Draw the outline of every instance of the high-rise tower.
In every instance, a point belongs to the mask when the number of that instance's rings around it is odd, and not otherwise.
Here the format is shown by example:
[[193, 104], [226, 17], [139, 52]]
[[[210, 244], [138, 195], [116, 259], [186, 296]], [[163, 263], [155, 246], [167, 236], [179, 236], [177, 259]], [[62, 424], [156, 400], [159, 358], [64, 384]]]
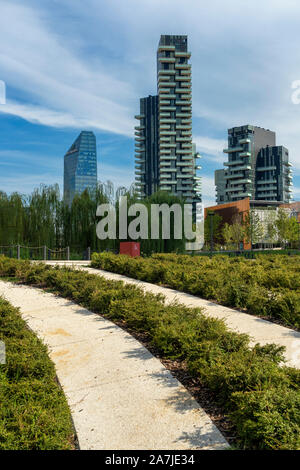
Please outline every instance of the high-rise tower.
[[248, 197], [253, 200], [259, 200], [280, 201], [285, 203], [290, 201], [292, 192], [291, 187], [292, 186], [291, 165], [288, 158], [288, 150], [281, 146], [276, 146], [276, 135], [272, 131], [255, 126], [249, 125], [235, 127], [228, 130], [228, 148], [224, 150], [228, 157], [228, 161], [223, 164], [228, 168], [215, 171], [215, 182], [217, 190], [217, 200], [218, 204], [236, 201]]
[[188, 51], [188, 45], [187, 36], [167, 35], [162, 35], [160, 39], [157, 54], [157, 72], [159, 107], [158, 111], [159, 133], [159, 169], [160, 173], [159, 188], [185, 198], [187, 202], [192, 202], [195, 196], [195, 158], [192, 145], [192, 103], [191, 80], [191, 67], [189, 60], [191, 55]]
[[135, 117], [141, 122], [135, 127], [136, 153], [136, 182], [141, 198], [150, 195], [158, 190], [164, 190], [183, 198], [188, 202], [197, 202], [201, 200], [201, 180], [196, 171], [201, 168], [196, 162], [199, 157], [192, 143], [192, 104], [191, 81], [191, 66], [188, 61], [191, 55], [188, 51], [187, 36], [161, 35], [157, 53], [157, 81], [158, 95], [140, 99], [140, 114]]
[[140, 99], [140, 114], [134, 117], [140, 121], [138, 126], [135, 127], [135, 150], [136, 154], [135, 161], [136, 186], [138, 187], [140, 196], [142, 197], [149, 196], [157, 191], [159, 186], [159, 169], [158, 146], [158, 96], [151, 96]]
[[86, 131], [82, 131], [70, 148], [64, 157], [64, 200], [67, 205], [71, 206], [75, 194], [80, 194], [86, 189], [92, 192], [96, 191], [97, 185], [97, 164], [96, 139], [93, 132]]

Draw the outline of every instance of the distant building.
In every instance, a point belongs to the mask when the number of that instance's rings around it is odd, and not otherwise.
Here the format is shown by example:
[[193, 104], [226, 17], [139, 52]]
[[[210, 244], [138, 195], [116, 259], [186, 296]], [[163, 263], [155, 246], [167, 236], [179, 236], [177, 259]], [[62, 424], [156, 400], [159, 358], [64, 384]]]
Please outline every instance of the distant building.
[[97, 187], [97, 163], [96, 140], [94, 133], [89, 131], [82, 131], [70, 148], [64, 157], [64, 200], [67, 205], [71, 206], [75, 194], [80, 194], [87, 189], [91, 192], [95, 192]]
[[[250, 213], [258, 217], [260, 223], [262, 228], [262, 235], [260, 241], [255, 244], [261, 247], [271, 247], [278, 242], [276, 233], [274, 239], [270, 239], [268, 232], [268, 228], [270, 224], [274, 226], [279, 210], [283, 210], [291, 217], [295, 217], [300, 225], [300, 202], [296, 202], [283, 204], [279, 201], [252, 200], [248, 197], [237, 201], [234, 201], [205, 208], [205, 220], [208, 216], [209, 212], [212, 212], [220, 216], [222, 220], [220, 225], [222, 226], [226, 223], [231, 224], [237, 221], [245, 220]], [[243, 245], [243, 249], [247, 250], [251, 249], [251, 242], [244, 240]]]
[[223, 151], [228, 155], [228, 161], [223, 164], [228, 168], [215, 171], [216, 196], [218, 204], [237, 201], [248, 197], [253, 200], [258, 200], [279, 201], [285, 203], [289, 203], [291, 199], [292, 176], [291, 163], [289, 163], [288, 150], [284, 147], [280, 146], [276, 146], [276, 136], [274, 132], [255, 126], [247, 125], [245, 126], [235, 127], [228, 130], [228, 148]]

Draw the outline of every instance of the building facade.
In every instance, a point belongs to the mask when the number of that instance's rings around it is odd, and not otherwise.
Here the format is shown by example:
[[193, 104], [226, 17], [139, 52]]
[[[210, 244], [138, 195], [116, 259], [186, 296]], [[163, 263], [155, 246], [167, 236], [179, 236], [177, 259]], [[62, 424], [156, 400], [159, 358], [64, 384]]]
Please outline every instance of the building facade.
[[256, 187], [255, 200], [273, 200], [280, 201], [287, 203], [291, 200], [292, 192], [292, 173], [288, 150], [282, 146], [267, 147], [260, 150], [257, 157], [256, 168]]
[[136, 127], [136, 180], [141, 197], [149, 195], [158, 190], [163, 190], [180, 197], [184, 198], [186, 202], [193, 203], [201, 201], [201, 178], [196, 174], [200, 167], [197, 163], [199, 156], [192, 143], [192, 102], [190, 53], [188, 49], [187, 36], [169, 35], [162, 35], [159, 42], [157, 53], [157, 85], [158, 95], [154, 97], [142, 98], [140, 106], [140, 115], [135, 117], [140, 120], [140, 125]]
[[236, 127], [228, 130], [228, 148], [223, 150], [228, 156], [228, 160], [223, 164], [228, 168], [221, 170], [216, 170], [215, 175], [215, 181], [218, 204], [237, 201], [244, 198], [290, 202], [292, 181], [291, 172], [291, 165], [288, 160], [288, 151], [283, 147], [276, 147], [276, 137], [275, 133], [269, 130], [254, 126], [248, 125], [244, 126]]
[[139, 120], [139, 125], [135, 127], [135, 178], [136, 184], [139, 189], [139, 193], [141, 197], [149, 196], [158, 191], [159, 185], [159, 155], [158, 142], [159, 138], [158, 127], [158, 96], [151, 96], [140, 99], [140, 114], [134, 117]]
[[80, 194], [87, 189], [91, 192], [95, 192], [97, 187], [97, 161], [96, 138], [93, 132], [87, 131], [82, 131], [70, 148], [64, 157], [64, 200], [67, 205], [71, 206], [75, 194]]

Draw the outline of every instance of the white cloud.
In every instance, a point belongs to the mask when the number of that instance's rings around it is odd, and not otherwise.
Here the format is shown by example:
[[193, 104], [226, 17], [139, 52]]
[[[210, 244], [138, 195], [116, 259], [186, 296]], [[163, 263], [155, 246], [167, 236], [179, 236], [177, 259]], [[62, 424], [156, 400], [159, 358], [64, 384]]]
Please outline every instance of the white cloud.
[[[193, 84], [193, 113], [198, 127], [194, 138], [199, 151], [207, 155], [212, 163], [221, 167], [224, 159], [222, 150], [227, 143], [213, 136], [226, 135], [226, 129], [235, 125], [252, 124], [267, 127], [277, 132], [277, 144], [288, 147], [296, 175], [300, 170], [300, 107], [291, 103], [291, 83], [300, 78], [299, 55], [299, 23], [300, 3], [295, 0], [272, 0], [243, 2], [242, 9], [240, 0], [213, 0], [209, 3], [197, 0], [125, 0], [88, 0], [82, 2], [50, 0], [0, 1], [0, 78], [7, 82], [8, 104], [0, 107], [0, 111], [15, 115], [32, 122], [54, 127], [92, 128], [133, 137], [134, 117], [138, 110], [140, 97], [156, 92], [156, 49], [160, 34], [188, 34], [192, 58]], [[203, 175], [206, 171], [205, 163], [209, 159], [202, 159]]]
[[224, 156], [223, 149], [225, 149], [227, 145], [226, 141], [221, 139], [216, 139], [210, 138], [203, 136], [197, 136], [193, 135], [193, 141], [196, 145], [197, 150], [200, 154], [204, 153], [210, 156], [210, 160], [217, 162], [221, 164], [224, 160]]

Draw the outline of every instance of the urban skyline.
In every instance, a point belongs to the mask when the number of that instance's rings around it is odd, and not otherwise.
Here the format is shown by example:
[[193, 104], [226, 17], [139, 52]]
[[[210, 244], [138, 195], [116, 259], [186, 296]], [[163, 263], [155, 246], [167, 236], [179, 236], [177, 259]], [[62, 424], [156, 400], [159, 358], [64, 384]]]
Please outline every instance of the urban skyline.
[[[155, 66], [155, 45], [161, 33], [187, 34], [193, 56], [193, 120], [194, 140], [201, 154], [203, 198], [206, 205], [215, 202], [213, 171], [221, 167], [224, 159], [222, 152], [226, 145], [227, 128], [248, 123], [275, 130], [280, 144], [289, 149], [290, 159], [294, 166], [294, 200], [300, 199], [299, 131], [298, 127], [300, 107], [292, 103], [292, 82], [298, 78], [297, 65], [294, 60], [297, 31], [292, 18], [297, 16], [296, 8], [267, 12], [262, 6], [262, 15], [267, 26], [262, 30], [256, 20], [255, 28], [250, 31], [245, 28], [246, 17], [229, 2], [226, 6], [226, 15], [229, 11], [234, 25], [216, 23], [215, 11], [208, 6], [204, 9], [196, 2], [188, 9], [176, 2], [166, 2], [161, 8], [169, 14], [153, 21], [155, 11], [134, 1], [138, 18], [148, 17], [141, 31], [119, 2], [105, 7], [107, 25], [103, 24], [101, 1], [93, 11], [93, 16], [80, 6], [72, 9], [73, 16], [62, 23], [55, 21], [50, 5], [46, 1], [42, 9], [36, 1], [29, 1], [26, 6], [14, 1], [9, 4], [0, 3], [4, 14], [1, 20], [1, 40], [15, 63], [24, 64], [18, 69], [1, 57], [1, 78], [7, 83], [7, 104], [0, 106], [1, 139], [0, 160], [0, 187], [7, 192], [18, 190], [28, 194], [40, 183], [59, 183], [62, 189], [62, 154], [82, 129], [92, 129], [99, 143], [98, 151], [100, 156], [98, 170], [101, 179], [114, 178], [115, 186], [129, 186], [134, 179], [134, 140], [132, 131], [139, 98], [156, 92], [153, 77]], [[33, 46], [36, 37], [43, 38], [44, 49], [53, 51], [53, 56], [63, 58], [58, 67], [47, 68], [52, 60], [52, 55], [45, 61], [42, 53]], [[269, 32], [276, 25], [283, 29], [287, 23], [289, 27], [282, 39], [281, 49], [274, 50]], [[71, 46], [72, 37], [79, 34], [82, 24], [85, 32], [81, 49]], [[26, 40], [25, 49], [14, 31], [9, 31], [8, 25], [11, 18]], [[67, 23], [69, 40], [62, 44], [57, 37], [57, 33], [63, 34]], [[255, 5], [247, 6], [247, 22], [256, 15]], [[204, 25], [200, 30], [194, 27], [199, 12], [202, 16]], [[122, 44], [116, 57], [110, 54], [120, 40]], [[253, 36], [265, 47], [256, 49], [253, 44]], [[118, 34], [113, 35], [112, 23], [118, 21]], [[99, 24], [103, 26], [103, 35], [99, 35]], [[271, 66], [272, 62], [277, 64], [275, 73]], [[47, 24], [43, 15], [46, 11], [48, 19]], [[57, 3], [58, 13], [62, 7]], [[68, 73], [72, 70], [72, 81]], [[28, 67], [34, 61], [35, 67]], [[34, 51], [34, 57], [28, 53]]]

